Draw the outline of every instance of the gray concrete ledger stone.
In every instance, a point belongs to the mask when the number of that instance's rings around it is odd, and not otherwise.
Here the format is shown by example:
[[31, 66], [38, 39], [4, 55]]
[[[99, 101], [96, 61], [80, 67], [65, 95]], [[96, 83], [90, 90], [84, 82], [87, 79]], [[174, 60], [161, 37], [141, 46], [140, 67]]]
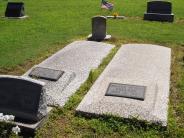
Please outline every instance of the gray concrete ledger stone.
[[[77, 108], [76, 111], [84, 114], [99, 115], [110, 114], [119, 116], [123, 118], [129, 118], [136, 117], [136, 118], [154, 123], [158, 123], [163, 126], [167, 126], [168, 105], [169, 97], [170, 72], [171, 58], [171, 49], [164, 47], [155, 45], [143, 44], [126, 44], [121, 47], [115, 56], [91, 88]], [[146, 87], [145, 91], [144, 100], [135, 99], [130, 97], [106, 96], [107, 91], [110, 83], [124, 84], [142, 86]], [[137, 91], [134, 89], [130, 89], [126, 91], [134, 93]]]
[[56, 81], [50, 81], [42, 79], [38, 79], [46, 83], [45, 89], [46, 87], [47, 103], [48, 105], [59, 106], [64, 106], [65, 104], [68, 100], [71, 95], [75, 93], [77, 89], [81, 86], [81, 84], [85, 82], [91, 70], [97, 68], [105, 57], [107, 56], [110, 51], [114, 46], [114, 45], [99, 42], [87, 41], [75, 41], [59, 51], [50, 57], [34, 67], [24, 74], [23, 76], [29, 77], [29, 73], [35, 68], [37, 67], [48, 68], [56, 70], [64, 71], [64, 74]]

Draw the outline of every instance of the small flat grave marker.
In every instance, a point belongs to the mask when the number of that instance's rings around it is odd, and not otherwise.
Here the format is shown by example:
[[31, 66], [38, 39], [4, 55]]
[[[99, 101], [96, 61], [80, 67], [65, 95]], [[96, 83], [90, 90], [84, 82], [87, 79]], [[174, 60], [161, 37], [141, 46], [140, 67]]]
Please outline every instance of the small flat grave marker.
[[57, 70], [46, 68], [41, 67], [37, 67], [32, 70], [32, 71], [29, 75], [30, 77], [34, 77], [38, 78], [43, 79], [54, 81], [57, 81], [64, 73], [64, 71]]
[[144, 100], [145, 96], [146, 87], [144, 86], [132, 85], [126, 84], [110, 83], [106, 93], [105, 96], [113, 96], [122, 97], [135, 99], [140, 100]]

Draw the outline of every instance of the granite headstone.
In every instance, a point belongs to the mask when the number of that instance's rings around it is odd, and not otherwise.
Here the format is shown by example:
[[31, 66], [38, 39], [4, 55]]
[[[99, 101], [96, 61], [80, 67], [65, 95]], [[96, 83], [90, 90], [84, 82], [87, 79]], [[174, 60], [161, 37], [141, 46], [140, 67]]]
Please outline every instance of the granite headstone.
[[106, 29], [107, 31], [106, 26], [106, 22], [107, 18], [103, 16], [96, 16], [92, 18], [92, 34], [88, 36], [90, 37], [87, 37], [90, 39], [88, 40], [101, 41], [105, 39], [109, 39], [111, 37], [110, 35], [106, 35]]
[[0, 113], [8, 114], [16, 116], [15, 117], [15, 119], [22, 120], [26, 122], [36, 122], [41, 120], [47, 114], [47, 110], [46, 99], [44, 90], [43, 85], [44, 87], [44, 83], [39, 81], [22, 77], [15, 76], [11, 76], [3, 75], [4, 76], [0, 76]]
[[171, 2], [163, 1], [151, 1], [147, 3], [147, 11], [144, 15], [144, 20], [158, 21], [162, 21], [173, 22], [174, 20], [174, 14], [172, 14], [172, 4]]
[[106, 36], [106, 18], [101, 16], [96, 16], [98, 17], [93, 17], [92, 20], [92, 35], [94, 39], [101, 40], [102, 39], [103, 40]]
[[22, 2], [8, 2], [7, 7], [5, 13], [5, 17], [21, 17], [25, 16], [24, 5], [24, 3]]

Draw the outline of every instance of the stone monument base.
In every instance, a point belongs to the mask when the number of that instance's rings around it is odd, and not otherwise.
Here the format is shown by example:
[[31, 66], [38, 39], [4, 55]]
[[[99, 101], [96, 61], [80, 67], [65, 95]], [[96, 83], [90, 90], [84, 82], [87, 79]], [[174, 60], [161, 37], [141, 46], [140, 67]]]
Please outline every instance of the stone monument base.
[[88, 35], [87, 39], [90, 41], [96, 41], [109, 40], [111, 37], [111, 35], [105, 35], [107, 36], [103, 39], [98, 39], [93, 37], [91, 33], [90, 35]]
[[124, 16], [115, 16], [117, 17], [113, 16], [106, 16], [107, 19], [110, 19], [108, 18], [113, 19], [126, 19], [126, 17]]
[[174, 14], [166, 14], [152, 13], [145, 13], [144, 16], [144, 20], [156, 21], [167, 22], [173, 22], [174, 20]]
[[24, 132], [22, 130], [26, 130], [26, 132], [30, 132], [34, 133], [37, 129], [41, 127], [48, 118], [48, 115], [52, 109], [52, 107], [48, 107], [47, 110], [47, 115], [40, 120], [40, 121], [33, 123], [29, 123], [25, 122], [27, 123], [20, 121], [22, 120], [17, 120], [9, 122], [9, 123], [13, 123], [11, 124], [16, 125], [20, 127], [21, 129], [21, 132]]
[[25, 19], [29, 17], [30, 16], [24, 15], [26, 16], [18, 17], [10, 17], [2, 16], [2, 18], [13, 19]]

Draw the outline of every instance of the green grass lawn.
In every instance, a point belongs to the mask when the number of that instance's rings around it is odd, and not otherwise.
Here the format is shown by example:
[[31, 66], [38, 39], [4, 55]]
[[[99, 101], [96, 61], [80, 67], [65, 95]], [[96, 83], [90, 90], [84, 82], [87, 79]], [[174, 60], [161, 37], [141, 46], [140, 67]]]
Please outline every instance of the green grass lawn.
[[[102, 15], [113, 14], [111, 13], [102, 11], [99, 7], [99, 0], [80, 0], [80, 2], [73, 0], [51, 0], [24, 0], [26, 8], [26, 14], [29, 15], [29, 18], [25, 20], [14, 20], [0, 19], [1, 32], [0, 35], [0, 69], [5, 68], [14, 67], [22, 64], [29, 60], [38, 58], [37, 57], [44, 51], [56, 48], [59, 45], [64, 45], [69, 42], [73, 39], [79, 38], [83, 38], [88, 35], [91, 31], [91, 17], [95, 15]], [[108, 20], [108, 32], [113, 36], [119, 39], [149, 41], [155, 43], [165, 43], [184, 44], [183, 38], [184, 34], [184, 14], [182, 10], [182, 5], [184, 5], [184, 1], [180, 0], [173, 0], [174, 12], [176, 15], [176, 21], [174, 24], [151, 22], [142, 21], [143, 14], [146, 9], [146, 0], [132, 0], [131, 2], [128, 0], [114, 0], [115, 7], [114, 11], [131, 18], [124, 21], [122, 20]], [[6, 6], [7, 0], [0, 0], [0, 15], [3, 17]]]
[[[143, 14], [146, 10], [146, 4], [147, 0], [110, 0], [114, 1], [115, 7], [113, 12], [117, 12], [121, 15], [127, 16], [127, 20], [108, 20], [108, 33], [114, 37], [109, 41], [117, 46], [104, 61], [99, 68], [91, 73], [89, 79], [81, 87], [74, 96], [71, 97], [70, 100], [64, 108], [54, 110], [45, 126], [39, 130], [36, 136], [39, 137], [98, 137], [96, 136], [103, 137], [184, 137], [184, 68], [183, 70], [184, 63], [183, 59], [184, 55], [184, 14], [183, 10], [184, 0], [172, 0], [173, 6], [173, 12], [175, 15], [175, 23], [170, 23], [150, 22], [142, 20]], [[171, 91], [169, 111], [169, 119], [168, 128], [165, 130], [159, 127], [135, 121], [122, 120], [114, 117], [100, 118], [85, 118], [75, 114], [75, 109], [91, 86], [117, 51], [119, 46], [124, 43], [148, 43], [164, 45], [172, 48], [172, 62]], [[42, 61], [42, 60], [74, 40], [83, 39], [91, 32], [91, 17], [97, 15], [107, 15], [112, 14], [112, 12], [106, 11], [100, 9], [100, 0], [24, 0], [25, 4], [26, 14], [30, 17], [25, 20], [9, 20], [2, 18], [0, 20], [0, 74], [14, 74], [19, 75], [21, 74], [32, 66]], [[0, 16], [3, 16], [6, 6], [7, 0], [0, 0]]]

